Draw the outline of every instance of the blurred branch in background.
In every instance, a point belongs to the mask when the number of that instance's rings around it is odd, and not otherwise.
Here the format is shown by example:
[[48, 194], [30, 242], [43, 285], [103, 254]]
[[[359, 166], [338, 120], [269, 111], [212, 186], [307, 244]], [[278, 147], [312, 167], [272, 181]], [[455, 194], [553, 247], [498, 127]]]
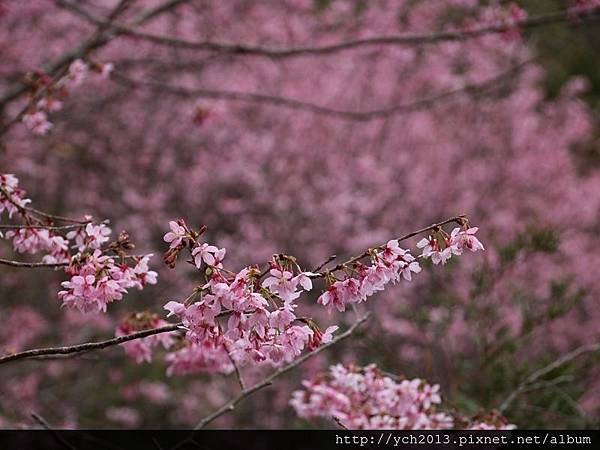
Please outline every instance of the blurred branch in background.
[[422, 110], [431, 107], [440, 102], [465, 94], [485, 96], [497, 88], [501, 87], [504, 82], [509, 82], [526, 66], [534, 60], [533, 58], [516, 64], [506, 71], [483, 82], [472, 84], [467, 84], [463, 87], [402, 104], [369, 111], [348, 111], [331, 108], [295, 99], [257, 93], [241, 92], [195, 88], [171, 85], [163, 82], [152, 80], [134, 79], [118, 71], [113, 72], [113, 80], [132, 89], [141, 88], [187, 98], [193, 97], [247, 103], [255, 103], [294, 110], [303, 111], [349, 121], [365, 122], [385, 119], [392, 116], [406, 114]]
[[583, 355], [600, 351], [600, 343], [596, 343], [579, 347], [572, 351], [563, 355], [549, 364], [535, 371], [519, 384], [514, 391], [512, 391], [499, 407], [499, 411], [503, 412], [507, 410], [519, 395], [530, 390], [549, 387], [555, 384], [570, 380], [570, 378], [558, 377], [554, 379], [537, 383], [539, 380], [553, 371], [571, 362], [575, 359]]
[[[97, 26], [109, 27], [121, 35], [126, 35], [158, 44], [176, 48], [211, 51], [235, 55], [261, 56], [275, 59], [304, 56], [323, 55], [364, 47], [405, 46], [432, 44], [449, 41], [461, 41], [491, 33], [500, 33], [516, 28], [528, 29], [567, 21], [573, 19], [568, 11], [564, 10], [552, 12], [509, 23], [502, 23], [453, 31], [446, 31], [435, 33], [413, 34], [373, 37], [320, 46], [307, 46], [277, 49], [242, 43], [227, 43], [208, 41], [189, 41], [174, 37], [162, 36], [139, 31], [134, 28], [103, 20], [80, 7], [77, 3], [67, 0], [55, 0], [57, 4], [74, 12]], [[593, 12], [582, 17], [582, 20], [596, 20], [600, 18], [600, 13]]]

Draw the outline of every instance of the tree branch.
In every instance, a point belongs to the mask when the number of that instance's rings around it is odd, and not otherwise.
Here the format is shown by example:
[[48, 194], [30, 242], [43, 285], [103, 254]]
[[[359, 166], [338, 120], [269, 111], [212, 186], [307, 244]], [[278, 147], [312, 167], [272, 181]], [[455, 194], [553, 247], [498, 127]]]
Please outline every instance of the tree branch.
[[[528, 29], [566, 21], [570, 19], [568, 11], [564, 10], [547, 13], [529, 18], [515, 24], [497, 24], [482, 26], [476, 28], [432, 33], [420, 33], [389, 36], [383, 36], [346, 41], [333, 44], [317, 46], [301, 46], [286, 48], [272, 48], [256, 45], [210, 41], [191, 41], [175, 37], [165, 36], [139, 31], [134, 28], [116, 23], [107, 23], [101, 18], [87, 11], [71, 1], [65, 0], [56, 0], [58, 4], [96, 25], [106, 25], [118, 33], [157, 44], [178, 48], [216, 52], [234, 55], [250, 55], [278, 59], [303, 56], [320, 56], [363, 47], [382, 46], [409, 46], [438, 43], [448, 41], [460, 41], [492, 33], [499, 33], [518, 28]], [[600, 15], [592, 13], [582, 17], [582, 19], [599, 19]]]
[[279, 96], [256, 93], [198, 88], [188, 88], [146, 79], [133, 79], [118, 71], [113, 71], [111, 80], [133, 88], [139, 87], [158, 90], [162, 93], [166, 93], [187, 98], [194, 97], [249, 103], [267, 104], [278, 107], [309, 112], [316, 114], [329, 116], [344, 120], [364, 122], [412, 112], [424, 109], [438, 102], [464, 93], [475, 92], [484, 92], [505, 79], [510, 79], [527, 64], [533, 60], [529, 59], [514, 66], [498, 75], [480, 83], [468, 84], [459, 88], [417, 100], [385, 108], [366, 111], [353, 111], [330, 108], [299, 100]]
[[134, 333], [102, 341], [85, 343], [71, 346], [55, 347], [35, 349], [25, 351], [17, 353], [10, 354], [0, 357], [0, 364], [3, 364], [18, 360], [38, 357], [48, 355], [59, 355], [70, 354], [102, 349], [124, 343], [132, 340], [139, 339], [162, 333], [177, 331], [182, 326], [182, 322], [157, 328], [139, 331]]
[[13, 260], [9, 260], [0, 258], [0, 265], [4, 265], [13, 267], [24, 268], [52, 268], [67, 267], [69, 264], [69, 262], [56, 262], [52, 263], [38, 262], [26, 262]]
[[600, 342], [598, 343], [585, 345], [577, 348], [570, 352], [560, 357], [549, 364], [534, 372], [521, 382], [517, 387], [503, 402], [498, 409], [500, 412], [504, 412], [521, 393], [526, 392], [539, 379], [556, 369], [568, 363], [584, 354], [600, 351]]

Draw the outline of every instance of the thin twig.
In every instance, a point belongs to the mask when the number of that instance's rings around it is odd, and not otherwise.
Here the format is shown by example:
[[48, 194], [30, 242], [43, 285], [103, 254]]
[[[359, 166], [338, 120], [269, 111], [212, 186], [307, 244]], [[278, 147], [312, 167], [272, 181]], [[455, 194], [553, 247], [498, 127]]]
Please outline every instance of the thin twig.
[[233, 365], [237, 380], [240, 387], [243, 392], [245, 389], [245, 384], [244, 382], [239, 368], [228, 349], [225, 343], [223, 345], [227, 354], [228, 357], [232, 364]]
[[84, 224], [75, 224], [58, 226], [48, 225], [37, 225], [15, 224], [0, 224], [0, 229], [16, 230], [21, 229], [44, 229], [53, 231], [70, 230], [80, 228], [84, 226]]
[[57, 442], [70, 450], [76, 450], [76, 447], [75, 447], [69, 443], [53, 429], [50, 425], [43, 417], [33, 411], [30, 416], [46, 430], [51, 431], [53, 436]]
[[316, 267], [312, 272], [318, 272], [322, 269], [329, 263], [334, 260], [337, 256], [336, 254], [329, 256], [326, 260]]
[[598, 343], [585, 345], [577, 348], [570, 352], [560, 357], [549, 364], [534, 372], [519, 384], [515, 390], [511, 392], [498, 408], [500, 412], [505, 411], [520, 394], [527, 391], [534, 382], [556, 369], [570, 362], [583, 354], [600, 351], [600, 342]]
[[69, 265], [69, 262], [57, 262], [49, 263], [43, 262], [27, 262], [11, 260], [4, 259], [0, 258], [0, 265], [5, 265], [13, 267], [24, 268], [54, 268], [65, 267]]
[[22, 205], [12, 197], [12, 194], [4, 187], [0, 185], [0, 192], [10, 203], [16, 207], [21, 215], [26, 217], [28, 212], [42, 217], [48, 219], [66, 222], [70, 222], [79, 226], [88, 224], [92, 222], [92, 220], [80, 220], [62, 216], [48, 213], [34, 208]]
[[[20, 268], [58, 268], [70, 266], [70, 262], [30, 262], [11, 260], [4, 259], [0, 258], [0, 265], [3, 265]], [[148, 255], [126, 255], [122, 258], [129, 259], [134, 259], [134, 260], [142, 258]], [[117, 258], [122, 256], [118, 255], [109, 255], [109, 256]]]
[[[439, 229], [444, 225], [451, 223], [462, 225], [469, 222], [465, 215], [459, 215], [431, 225], [413, 232], [409, 233], [397, 238], [398, 241], [402, 241], [413, 237], [428, 231]], [[350, 265], [370, 255], [369, 249], [361, 254], [339, 264], [332, 268], [324, 272], [318, 272], [311, 276], [311, 278], [324, 278], [328, 272], [333, 272], [341, 270]], [[384, 246], [380, 246], [376, 248], [381, 248]]]
[[322, 345], [313, 351], [305, 354], [288, 364], [280, 368], [259, 382], [241, 391], [238, 395], [227, 402], [212, 413], [200, 420], [194, 428], [201, 429], [219, 417], [234, 410], [236, 405], [255, 392], [264, 388], [272, 384], [275, 379], [299, 366], [304, 362], [313, 357], [351, 335], [372, 315], [368, 313], [357, 321], [347, 330], [343, 333], [337, 336], [328, 343]]
[[349, 428], [341, 422], [341, 420], [335, 416], [332, 416], [332, 418], [339, 427], [343, 429], [348, 430]]

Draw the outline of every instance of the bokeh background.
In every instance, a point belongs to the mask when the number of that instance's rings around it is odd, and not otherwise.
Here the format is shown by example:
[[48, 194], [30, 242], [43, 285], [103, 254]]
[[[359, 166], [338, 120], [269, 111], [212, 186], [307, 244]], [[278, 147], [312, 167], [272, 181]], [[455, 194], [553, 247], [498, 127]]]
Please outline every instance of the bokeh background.
[[[107, 315], [87, 315], [62, 309], [56, 294], [65, 273], [0, 267], [0, 348], [5, 352], [61, 343], [70, 344], [112, 336], [119, 320], [131, 311], [161, 311], [165, 301], [183, 299], [199, 279], [188, 267], [170, 270], [160, 262], [169, 219], [183, 218], [193, 226], [208, 225], [207, 241], [226, 248], [230, 267], [263, 262], [277, 251], [297, 256], [305, 267], [312, 267], [330, 255], [347, 256], [445, 218], [464, 212], [477, 227], [487, 251], [450, 261], [446, 267], [429, 267], [411, 283], [388, 289], [365, 305], [376, 314], [364, 332], [257, 394], [214, 425], [237, 427], [333, 427], [333, 423], [312, 424], [297, 418], [288, 404], [291, 391], [300, 387], [300, 381], [335, 362], [376, 363], [386, 371], [439, 383], [448, 405], [468, 414], [497, 408], [525, 377], [571, 350], [600, 339], [599, 277], [600, 257], [600, 143], [597, 124], [600, 101], [600, 29], [597, 23], [576, 18], [519, 32], [493, 33], [460, 41], [401, 46], [369, 46], [328, 54], [278, 58], [178, 48], [121, 35], [86, 55], [87, 61], [115, 64], [109, 80], [92, 77], [68, 95], [62, 110], [50, 115], [54, 129], [39, 137], [18, 123], [0, 138], [0, 172], [16, 174], [38, 208], [71, 216], [86, 214], [110, 219], [114, 231], [127, 229], [140, 252], [154, 251], [153, 268], [159, 272], [159, 283], [110, 306]], [[167, 377], [161, 352], [151, 364], [137, 365], [117, 349], [54, 361], [28, 361], [1, 367], [0, 426], [32, 426], [31, 411], [62, 427], [180, 427], [192, 425], [230, 396], [237, 386], [234, 377], [200, 374]], [[207, 40], [281, 47], [321, 45], [352, 39], [407, 33], [427, 33], [497, 20], [510, 14], [510, 4], [469, 0], [348, 0], [228, 1], [188, 0], [145, 22], [139, 30], [191, 40]], [[0, 96], [7, 92], [29, 72], [43, 67], [93, 36], [97, 24], [58, 1], [0, 1]], [[538, 388], [521, 394], [503, 413], [519, 427], [597, 427], [600, 423], [600, 371], [598, 355], [588, 354], [548, 374]], [[567, 1], [518, 1], [530, 17], [568, 8]], [[118, 21], [132, 24], [141, 13], [161, 3], [154, 0], [135, 0]], [[93, 17], [106, 17], [115, 1], [85, 0], [76, 3]], [[325, 323], [352, 323], [353, 314], [330, 317], [315, 305], [313, 314]], [[9, 121], [26, 103], [23, 97], [3, 104], [3, 121]], [[15, 257], [9, 242], [0, 242], [1, 257]], [[258, 379], [266, 370], [247, 370], [248, 379]], [[281, 104], [278, 98], [295, 99], [305, 104]], [[263, 97], [235, 98], [237, 93], [255, 93]]]

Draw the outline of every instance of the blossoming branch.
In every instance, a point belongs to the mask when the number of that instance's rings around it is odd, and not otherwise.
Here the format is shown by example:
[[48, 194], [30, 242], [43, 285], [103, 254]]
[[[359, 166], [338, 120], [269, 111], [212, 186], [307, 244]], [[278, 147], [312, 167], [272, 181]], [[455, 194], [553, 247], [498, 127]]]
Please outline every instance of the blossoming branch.
[[[10, 229], [4, 233], [0, 232], [0, 237], [11, 240], [15, 252], [23, 254], [44, 254], [40, 263], [31, 263], [0, 259], [1, 264], [17, 267], [63, 267], [71, 279], [62, 283], [63, 289], [57, 294], [64, 306], [77, 309], [83, 312], [105, 312], [108, 304], [114, 301], [121, 300], [128, 289], [135, 287], [141, 289], [147, 284], [155, 284], [157, 280], [157, 273], [149, 269], [148, 264], [151, 254], [139, 256], [128, 254], [134, 247], [125, 231], [120, 233], [115, 242], [110, 242], [111, 229], [104, 223], [95, 223], [89, 215], [82, 220], [71, 219], [45, 213], [29, 207], [31, 200], [25, 197], [26, 193], [19, 185], [18, 179], [13, 174], [0, 174], [0, 215], [5, 212], [10, 220], [16, 213], [24, 223], [3, 225], [1, 229]], [[55, 221], [68, 222], [70, 225], [56, 226]]]
[[[203, 277], [203, 282], [184, 301], [169, 301], [163, 308], [182, 321], [187, 345], [168, 356], [170, 373], [185, 373], [200, 371], [228, 373], [242, 365], [267, 363], [276, 364], [292, 361], [306, 349], [310, 351], [331, 340], [338, 326], [332, 325], [323, 330], [312, 318], [301, 316], [298, 312], [300, 304], [312, 301], [305, 295], [313, 290], [313, 280], [324, 279], [325, 287], [315, 302], [330, 310], [345, 311], [347, 307], [362, 303], [388, 285], [410, 280], [423, 269], [417, 259], [430, 260], [434, 265], [444, 264], [454, 255], [461, 255], [465, 251], [473, 252], [485, 249], [476, 236], [477, 228], [469, 227], [467, 217], [459, 216], [419, 231], [432, 233], [417, 244], [422, 251], [418, 258], [398, 244], [407, 237], [391, 240], [382, 246], [369, 249], [362, 254], [332, 268], [310, 271], [303, 269], [292, 255], [274, 254], [266, 268], [250, 266], [236, 272], [223, 268], [226, 250], [199, 240], [207, 227], [194, 231], [182, 219], [170, 222], [170, 230], [163, 238], [170, 246], [163, 259], [171, 267], [175, 267], [179, 255], [187, 250], [190, 261]], [[139, 353], [132, 356], [138, 361], [147, 359], [148, 348], [139, 348]], [[460, 224], [449, 233], [443, 230], [442, 225], [452, 222]], [[217, 320], [225, 315], [228, 321]]]

